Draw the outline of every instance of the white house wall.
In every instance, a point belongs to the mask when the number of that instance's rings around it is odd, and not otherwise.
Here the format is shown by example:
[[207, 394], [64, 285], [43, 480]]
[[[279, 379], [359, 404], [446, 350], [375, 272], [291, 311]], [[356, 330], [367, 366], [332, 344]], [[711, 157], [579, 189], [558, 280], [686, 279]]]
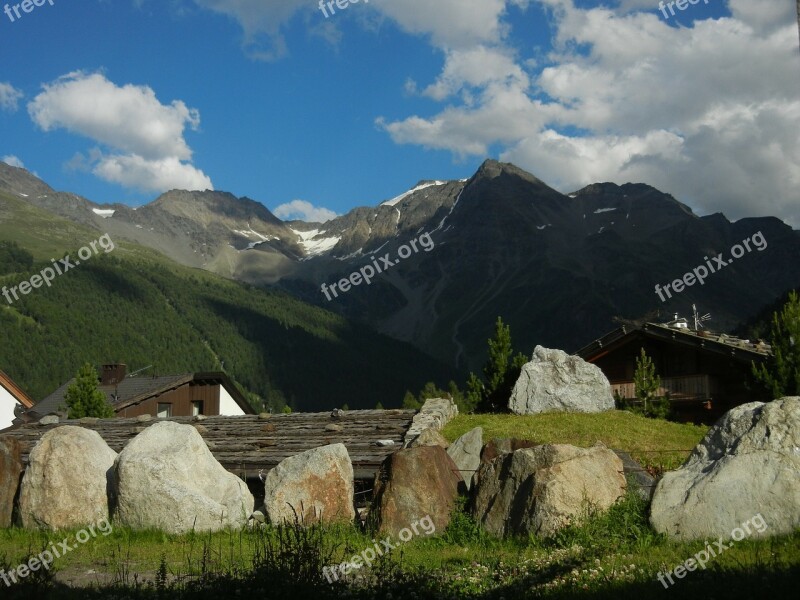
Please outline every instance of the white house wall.
[[245, 413], [228, 392], [224, 386], [220, 386], [220, 409], [219, 414], [225, 416], [235, 416], [244, 415]]
[[18, 403], [12, 395], [0, 384], [0, 430], [11, 426], [14, 418], [14, 409]]

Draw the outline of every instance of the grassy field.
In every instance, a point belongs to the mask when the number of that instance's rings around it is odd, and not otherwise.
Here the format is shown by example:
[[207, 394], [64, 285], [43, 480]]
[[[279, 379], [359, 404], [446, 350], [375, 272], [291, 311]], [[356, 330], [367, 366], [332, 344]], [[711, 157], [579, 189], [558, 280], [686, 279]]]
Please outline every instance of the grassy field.
[[[498, 540], [483, 532], [460, 505], [446, 531], [410, 539], [368, 568], [355, 571], [345, 579], [329, 583], [322, 574], [324, 567], [350, 560], [352, 556], [375, 545], [372, 536], [354, 527], [275, 528], [177, 536], [116, 528], [107, 536], [97, 535], [55, 562], [50, 572], [39, 572], [8, 588], [0, 581], [3, 598], [172, 598], [269, 597], [273, 598], [436, 599], [463, 598], [471, 600], [590, 598], [594, 599], [693, 598], [737, 599], [793, 597], [800, 582], [800, 532], [766, 540], [741, 540], [707, 563], [706, 568], [689, 573], [667, 588], [658, 579], [659, 573], [669, 572], [704, 548], [705, 542], [674, 543], [657, 534], [649, 527], [646, 503], [631, 492], [605, 515], [587, 515], [584, 521], [545, 541], [534, 537]], [[703, 428], [655, 421], [618, 412], [599, 415], [461, 416], [444, 431], [449, 440], [476, 425], [484, 426], [485, 438], [511, 435], [542, 441], [590, 446], [599, 440], [612, 447], [647, 456], [662, 445], [676, 451], [670, 460], [677, 463], [705, 432]], [[45, 533], [13, 529], [0, 531], [0, 570], [16, 566], [60, 539], [75, 540], [76, 532]]]
[[709, 427], [675, 423], [642, 417], [626, 411], [613, 410], [597, 414], [557, 413], [527, 416], [486, 414], [470, 415], [459, 415], [444, 428], [443, 435], [451, 442], [464, 433], [475, 427], [482, 426], [484, 442], [494, 438], [515, 438], [531, 440], [541, 444], [552, 443], [570, 444], [581, 447], [590, 447], [600, 440], [609, 448], [626, 451], [644, 466], [671, 470], [679, 467], [691, 451], [701, 440]]

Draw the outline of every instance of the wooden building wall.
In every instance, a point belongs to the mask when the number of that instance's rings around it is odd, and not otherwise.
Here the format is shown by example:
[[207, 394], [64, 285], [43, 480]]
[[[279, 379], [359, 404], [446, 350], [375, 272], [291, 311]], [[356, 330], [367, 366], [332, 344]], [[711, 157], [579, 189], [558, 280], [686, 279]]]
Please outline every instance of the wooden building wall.
[[187, 383], [181, 387], [127, 408], [118, 413], [117, 417], [135, 417], [146, 413], [156, 418], [159, 404], [172, 403], [172, 417], [187, 416], [192, 416], [193, 401], [203, 401], [203, 415], [218, 415], [220, 408], [220, 384], [204, 385], [196, 383]]

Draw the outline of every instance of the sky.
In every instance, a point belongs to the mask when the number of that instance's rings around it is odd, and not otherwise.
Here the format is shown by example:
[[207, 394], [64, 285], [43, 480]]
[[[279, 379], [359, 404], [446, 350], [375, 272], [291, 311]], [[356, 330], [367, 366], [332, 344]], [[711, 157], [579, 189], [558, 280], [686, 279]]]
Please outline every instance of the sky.
[[702, 215], [723, 212], [729, 219], [773, 215], [800, 229], [800, 48], [795, 0], [680, 0], [678, 4], [639, 0], [336, 0], [322, 10], [317, 0], [34, 0], [42, 5], [0, 2], [0, 76], [0, 160], [30, 170], [56, 189], [77, 193], [98, 203], [145, 204], [169, 189], [215, 189], [259, 200], [280, 217], [322, 221], [361, 205], [377, 205], [428, 179], [461, 179], [471, 176], [487, 157], [514, 163], [566, 194], [593, 182], [645, 182], [676, 197]]

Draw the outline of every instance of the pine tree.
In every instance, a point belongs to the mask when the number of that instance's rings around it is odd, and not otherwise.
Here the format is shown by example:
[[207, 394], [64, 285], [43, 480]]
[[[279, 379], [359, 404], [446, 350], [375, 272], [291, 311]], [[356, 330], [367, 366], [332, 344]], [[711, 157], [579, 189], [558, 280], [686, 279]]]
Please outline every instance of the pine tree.
[[774, 399], [792, 395], [800, 395], [800, 300], [797, 293], [793, 291], [789, 295], [788, 300], [780, 312], [774, 313], [772, 323], [771, 334], [772, 356], [765, 364], [757, 365], [753, 364], [752, 369], [754, 377], [764, 385]]
[[68, 410], [69, 419], [77, 419], [85, 417], [110, 418], [116, 416], [113, 408], [108, 402], [104, 393], [98, 389], [98, 375], [92, 364], [86, 363], [77, 372], [74, 383], [69, 386], [65, 395], [65, 399]]
[[478, 412], [500, 412], [506, 410], [514, 385], [519, 377], [522, 367], [527, 361], [527, 357], [520, 353], [514, 356], [511, 340], [510, 327], [504, 324], [499, 316], [495, 325], [495, 337], [488, 340], [488, 359], [483, 369], [485, 383], [480, 381], [472, 372], [467, 384], [468, 388], [467, 397], [470, 401], [479, 396], [477, 407]]
[[655, 366], [652, 361], [646, 354], [642, 347], [640, 357], [636, 359], [636, 369], [634, 373], [634, 378], [635, 392], [637, 397], [642, 403], [643, 411], [645, 415], [650, 415], [652, 410], [652, 403], [656, 396], [658, 391], [661, 386], [661, 380], [659, 376], [655, 374]]

